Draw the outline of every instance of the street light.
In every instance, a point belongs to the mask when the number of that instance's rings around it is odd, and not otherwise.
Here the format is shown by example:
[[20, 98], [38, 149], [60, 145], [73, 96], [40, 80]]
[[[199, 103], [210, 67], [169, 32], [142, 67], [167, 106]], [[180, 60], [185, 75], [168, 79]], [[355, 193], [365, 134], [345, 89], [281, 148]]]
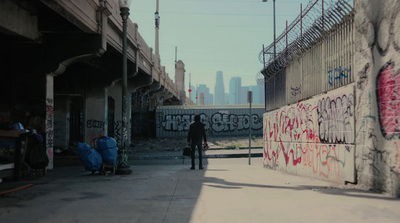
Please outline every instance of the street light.
[[[273, 0], [273, 21], [274, 37], [274, 61], [276, 58], [276, 19], [275, 4], [275, 0]], [[262, 0], [262, 2], [266, 2], [269, 0]]]
[[122, 131], [122, 139], [121, 158], [118, 165], [117, 169], [117, 173], [122, 174], [130, 174], [132, 171], [128, 164], [128, 153], [127, 149], [128, 139], [128, 120], [127, 116], [128, 106], [128, 99], [127, 74], [127, 22], [129, 15], [129, 7], [132, 0], [118, 0], [119, 5], [120, 9], [120, 14], [122, 18], [123, 25], [122, 48], [122, 56], [123, 54], [122, 63]]
[[155, 52], [156, 55], [159, 56], [159, 27], [160, 23], [159, 6], [159, 0], [157, 0], [156, 4], [155, 21]]

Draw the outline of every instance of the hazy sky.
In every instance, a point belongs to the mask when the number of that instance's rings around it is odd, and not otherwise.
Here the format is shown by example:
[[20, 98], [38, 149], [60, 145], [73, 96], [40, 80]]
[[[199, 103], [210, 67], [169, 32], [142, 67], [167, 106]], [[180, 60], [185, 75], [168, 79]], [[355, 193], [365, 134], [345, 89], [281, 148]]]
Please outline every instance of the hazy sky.
[[[213, 94], [217, 71], [222, 71], [225, 85], [225, 93], [229, 92], [229, 81], [231, 77], [238, 76], [242, 78], [242, 86], [256, 85], [256, 76], [263, 66], [259, 61], [259, 54], [262, 49], [262, 44], [269, 45], [273, 39], [273, 1], [263, 2], [259, 0], [159, 0], [160, 28], [160, 49], [161, 64], [166, 67], [166, 71], [173, 81], [175, 74], [174, 66], [175, 56], [175, 47], [178, 48], [178, 60], [182, 60], [185, 64], [186, 75], [185, 80], [185, 90], [187, 94], [190, 72], [192, 85], [206, 84], [210, 89]], [[154, 13], [156, 9], [156, 0], [132, 0], [130, 19], [139, 26], [139, 31], [148, 45], [154, 49], [155, 45], [155, 26]], [[286, 19], [290, 23], [300, 14], [300, 6], [302, 2], [305, 9], [310, 0], [276, 0], [277, 37], [286, 28]]]

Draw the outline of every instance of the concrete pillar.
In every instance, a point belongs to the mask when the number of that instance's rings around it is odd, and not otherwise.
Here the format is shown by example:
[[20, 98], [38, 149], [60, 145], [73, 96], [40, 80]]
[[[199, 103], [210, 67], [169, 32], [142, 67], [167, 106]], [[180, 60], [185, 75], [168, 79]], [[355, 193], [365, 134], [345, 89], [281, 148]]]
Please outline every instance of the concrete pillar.
[[85, 114], [84, 122], [85, 142], [89, 144], [93, 144], [93, 140], [97, 137], [107, 135], [105, 126], [107, 117], [105, 108], [106, 104], [106, 100], [104, 97], [104, 88], [98, 87], [92, 89], [88, 88], [85, 98]]
[[354, 43], [355, 47], [354, 60], [354, 71], [356, 87], [355, 93], [357, 97], [355, 110], [356, 124], [356, 167], [359, 184], [366, 188], [371, 188], [375, 190], [388, 192], [394, 196], [400, 196], [400, 99], [399, 95], [400, 79], [400, 14], [398, 8], [400, 0], [388, 0], [382, 1], [367, 0], [363, 1], [355, 1], [355, 28]]
[[54, 151], [54, 77], [52, 74], [48, 74], [47, 76], [46, 74], [46, 116], [45, 120], [46, 134], [46, 150], [49, 160], [49, 164], [47, 168], [49, 169], [53, 169]]
[[[122, 99], [121, 101], [122, 96], [121, 87], [122, 82], [118, 82], [112, 86], [108, 88], [108, 96], [112, 97], [115, 101], [115, 107], [114, 128], [114, 137], [119, 147], [122, 145], [122, 115], [121, 117], [122, 110]], [[128, 108], [130, 114], [130, 106], [131, 108], [130, 102]], [[130, 134], [128, 134], [128, 141], [130, 141]], [[130, 132], [130, 124], [128, 127], [128, 132]], [[129, 102], [131, 101], [130, 96], [128, 100]]]
[[54, 147], [57, 149], [63, 150], [68, 149], [69, 144], [70, 128], [70, 105], [71, 101], [69, 96], [55, 96], [54, 105]]

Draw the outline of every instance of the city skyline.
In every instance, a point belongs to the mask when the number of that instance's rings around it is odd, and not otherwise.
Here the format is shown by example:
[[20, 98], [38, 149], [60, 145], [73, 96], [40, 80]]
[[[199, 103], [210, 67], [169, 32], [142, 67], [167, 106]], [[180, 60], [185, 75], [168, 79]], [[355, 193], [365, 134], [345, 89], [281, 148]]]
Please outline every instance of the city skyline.
[[[202, 102], [204, 102], [204, 105], [232, 105], [247, 104], [247, 92], [252, 90], [253, 94], [253, 104], [264, 104], [265, 95], [264, 94], [264, 86], [256, 85], [242, 86], [241, 83], [242, 77], [231, 77], [229, 80], [229, 86], [223, 93], [223, 103], [218, 102], [216, 99], [216, 95], [210, 92], [210, 87], [205, 84], [200, 84], [196, 86], [191, 85], [191, 89], [190, 98], [194, 103], [199, 105], [203, 105]], [[217, 71], [217, 77], [219, 73], [223, 78], [223, 74], [221, 71]], [[203, 96], [200, 95], [203, 94]]]
[[[161, 62], [169, 75], [173, 80], [175, 64], [175, 48], [177, 48], [177, 59], [185, 62], [185, 92], [188, 97], [189, 73], [192, 77], [192, 85], [206, 84], [210, 88], [210, 92], [214, 94], [215, 72], [221, 70], [224, 74], [224, 85], [228, 87], [230, 78], [240, 76], [243, 84], [248, 86], [256, 85], [256, 76], [263, 67], [258, 57], [263, 45], [267, 46], [273, 42], [273, 6], [272, 1], [264, 2], [260, 0], [205, 0], [201, 1], [191, 0], [164, 0], [159, 2], [160, 23], [159, 28], [159, 47]], [[130, 19], [138, 25], [138, 30], [148, 45], [154, 48], [155, 34], [154, 14], [156, 9], [156, 1], [142, 0], [136, 0], [132, 3]], [[286, 27], [286, 19], [290, 24], [300, 13], [300, 4], [302, 3], [304, 9], [308, 4], [310, 0], [285, 0], [276, 2], [277, 30], [278, 36]]]
[[215, 104], [219, 104], [221, 105], [225, 104], [225, 88], [223, 80], [223, 72], [221, 71], [217, 71], [216, 78], [216, 80], [214, 88], [214, 92]]

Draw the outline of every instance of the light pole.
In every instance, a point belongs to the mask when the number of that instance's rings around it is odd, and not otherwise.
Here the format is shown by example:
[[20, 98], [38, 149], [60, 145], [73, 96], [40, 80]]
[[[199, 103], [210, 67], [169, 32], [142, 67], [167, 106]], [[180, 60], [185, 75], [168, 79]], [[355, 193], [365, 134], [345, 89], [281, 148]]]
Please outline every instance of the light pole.
[[[273, 0], [273, 24], [274, 40], [274, 61], [276, 58], [276, 17], [275, 4], [275, 0]], [[266, 2], [269, 0], [262, 0], [262, 2]]]
[[128, 106], [128, 101], [127, 72], [127, 23], [129, 15], [129, 7], [132, 0], [118, 0], [119, 5], [120, 9], [120, 14], [122, 18], [123, 27], [122, 46], [122, 88], [122, 139], [121, 158], [118, 165], [117, 170], [117, 174], [130, 174], [132, 171], [128, 164], [128, 153], [127, 149], [128, 139], [128, 120], [127, 116]]
[[159, 0], [157, 0], [156, 4], [155, 21], [156, 30], [155, 45], [155, 53], [158, 57], [159, 55], [159, 27], [160, 23], [159, 8]]

